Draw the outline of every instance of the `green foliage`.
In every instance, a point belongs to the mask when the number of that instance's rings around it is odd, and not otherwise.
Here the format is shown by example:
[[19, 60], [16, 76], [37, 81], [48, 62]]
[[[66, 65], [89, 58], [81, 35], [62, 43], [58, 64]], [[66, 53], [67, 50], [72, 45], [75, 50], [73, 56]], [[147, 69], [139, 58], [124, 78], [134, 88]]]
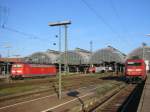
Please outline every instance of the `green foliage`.
[[[21, 87], [17, 87], [9, 88], [5, 88], [0, 90], [0, 96], [9, 95], [11, 95], [17, 93], [21, 93], [32, 90], [32, 89], [36, 89], [35, 88], [34, 86], [23, 86]], [[38, 86], [37, 87], [38, 89]]]
[[112, 83], [104, 83], [106, 84], [98, 85], [98, 86], [96, 90], [97, 94], [99, 95], [111, 90], [115, 87], [116, 87], [116, 85]]

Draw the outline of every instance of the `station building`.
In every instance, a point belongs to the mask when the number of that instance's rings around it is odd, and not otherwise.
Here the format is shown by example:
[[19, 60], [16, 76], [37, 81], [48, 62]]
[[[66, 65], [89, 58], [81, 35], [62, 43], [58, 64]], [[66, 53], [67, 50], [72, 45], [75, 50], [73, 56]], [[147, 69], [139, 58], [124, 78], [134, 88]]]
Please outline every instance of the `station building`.
[[127, 56], [127, 59], [138, 58], [148, 60], [150, 63], [150, 47], [148, 46], [141, 46], [143, 47], [139, 47], [130, 52]]
[[[89, 59], [91, 55], [91, 52], [87, 50], [79, 48], [74, 49], [76, 50], [71, 50], [66, 52], [65, 54], [65, 52], [61, 53], [61, 54], [58, 58], [58, 60], [61, 60], [61, 64], [65, 67], [63, 68], [66, 69], [65, 65], [67, 64], [67, 68], [70, 73], [72, 71], [73, 72], [77, 71], [75, 72], [81, 71], [79, 72], [84, 72], [85, 70], [89, 65]], [[66, 57], [68, 58], [65, 58]]]
[[57, 62], [58, 60], [57, 59], [59, 55], [59, 52], [57, 51], [48, 49], [46, 52], [36, 52], [30, 55], [29, 56], [24, 58], [24, 62], [28, 63], [41, 64], [55, 64], [59, 62]]
[[5, 72], [5, 75], [7, 72], [5, 71], [9, 71], [10, 74], [10, 71], [11, 65], [16, 62], [28, 63], [37, 64], [49, 64], [56, 65], [58, 68], [59, 63], [61, 63], [62, 71], [66, 69], [67, 70], [70, 72], [76, 72], [81, 71], [79, 72], [84, 72], [91, 66], [110, 66], [116, 69], [123, 66], [123, 64], [126, 58], [126, 55], [118, 50], [118, 49], [113, 48], [112, 46], [108, 46], [108, 47], [101, 49], [98, 50], [94, 52], [91, 52], [87, 50], [79, 48], [75, 48], [74, 50], [69, 50], [66, 52], [61, 52], [53, 50], [48, 49], [47, 51], [41, 52], [36, 52], [26, 57], [22, 58], [9, 58], [11, 59], [4, 58], [0, 58], [1, 70]]
[[100, 67], [98, 66], [108, 67], [112, 67], [113, 70], [116, 70], [123, 71], [124, 64], [126, 57], [126, 55], [117, 49], [111, 46], [108, 46], [108, 47], [101, 49], [98, 50], [94, 52], [91, 56], [89, 60], [89, 63], [95, 66]]

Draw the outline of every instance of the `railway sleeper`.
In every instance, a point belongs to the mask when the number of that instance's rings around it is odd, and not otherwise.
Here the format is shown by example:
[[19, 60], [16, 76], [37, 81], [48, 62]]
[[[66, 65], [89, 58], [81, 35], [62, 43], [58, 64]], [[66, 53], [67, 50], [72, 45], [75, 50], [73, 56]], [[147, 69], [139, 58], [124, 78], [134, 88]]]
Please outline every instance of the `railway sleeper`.
[[119, 89], [123, 89], [124, 87], [124, 85], [120, 85], [120, 86], [115, 89], [114, 89], [110, 91], [104, 95], [102, 95], [98, 97], [94, 96], [96, 97], [89, 99], [89, 100], [84, 102], [84, 107], [82, 108], [80, 108], [80, 112], [93, 112], [95, 108], [96, 108], [103, 104], [104, 103], [113, 96], [121, 90]]
[[[120, 97], [122, 98], [118, 98], [120, 99], [118, 103], [118, 101], [117, 99], [115, 103], [114, 104], [116, 105], [111, 106], [109, 103], [112, 101], [113, 101], [113, 99], [119, 95], [121, 92], [121, 95], [125, 96], [124, 95], [121, 91], [127, 91], [129, 90], [125, 88], [127, 87], [119, 89], [116, 91], [115, 90], [113, 94], [112, 92], [109, 96], [109, 97], [102, 96], [104, 97], [104, 98], [97, 102], [94, 103], [96, 104], [92, 106], [87, 112], [99, 112], [102, 108], [102, 111], [110, 112], [114, 110], [118, 110], [120, 107], [121, 109], [121, 107], [123, 103], [126, 99], [127, 98]], [[105, 108], [106, 105], [107, 108]], [[109, 105], [109, 108], [108, 106]]]

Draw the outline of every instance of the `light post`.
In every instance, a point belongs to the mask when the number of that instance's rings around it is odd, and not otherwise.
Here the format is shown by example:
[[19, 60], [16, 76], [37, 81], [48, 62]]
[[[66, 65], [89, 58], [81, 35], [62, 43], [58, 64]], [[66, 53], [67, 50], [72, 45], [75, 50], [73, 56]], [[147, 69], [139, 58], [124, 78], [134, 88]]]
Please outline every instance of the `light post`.
[[[61, 26], [64, 26], [65, 30], [65, 73], [67, 73], [67, 69], [66, 68], [68, 67], [67, 54], [68, 47], [67, 44], [68, 44], [67, 41], [67, 25], [71, 24], [71, 21], [63, 21], [59, 22], [52, 22], [47, 25], [54, 27], [52, 26], [59, 26], [59, 52], [61, 57]], [[62, 89], [61, 91], [61, 59], [59, 59], [59, 99], [61, 99], [62, 94], [61, 93]]]
[[[117, 74], [117, 67], [118, 69], [117, 62], [117, 61], [114, 57], [115, 62], [114, 65], [115, 70], [115, 74]], [[117, 51], [112, 51], [112, 55], [113, 53], [115, 58], [116, 56], [114, 55], [118, 55]]]
[[59, 38], [57, 35], [56, 38], [58, 37], [59, 41], [59, 99], [61, 99], [61, 57], [60, 59], [61, 55], [61, 27], [59, 27]]
[[67, 53], [68, 49], [68, 45], [67, 32], [67, 25], [63, 26], [65, 27], [65, 72], [67, 75], [68, 71], [68, 58]]
[[[146, 46], [145, 42], [144, 44], [143, 42], [143, 60], [144, 58], [144, 54], [145, 50], [144, 52], [144, 46]], [[149, 34], [144, 35], [150, 37], [150, 34]]]
[[108, 60], [107, 60], [109, 63], [110, 66], [110, 56], [111, 58], [110, 54], [111, 55], [110, 51], [111, 53], [111, 48], [109, 44], [108, 43], [107, 49], [108, 47]]
[[102, 49], [102, 55], [103, 63], [103, 67], [105, 67], [105, 59], [103, 58], [105, 58], [104, 54], [105, 56], [104, 49]]
[[6, 59], [6, 68], [4, 64], [4, 67], [5, 75], [8, 75], [9, 73], [9, 60], [8, 59], [10, 55], [10, 51], [11, 45], [7, 43], [5, 44], [0, 45], [2, 47], [7, 49], [6, 53], [7, 51], [6, 56], [7, 54]]
[[143, 53], [142, 51], [143, 56], [142, 54], [143, 61], [145, 58], [144, 59], [145, 56], [144, 55], [145, 51], [144, 53], [145, 48], [144, 50], [145, 46], [143, 46], [143, 51], [142, 49]]
[[[93, 47], [93, 41], [91, 39], [90, 44], [90, 49], [91, 55], [92, 57]], [[89, 66], [93, 67], [93, 62], [91, 60], [91, 65]]]
[[142, 55], [143, 53], [142, 57], [144, 61], [145, 59], [145, 49], [146, 43], [142, 43], [143, 49], [142, 50]]
[[12, 47], [9, 45], [6, 46], [3, 47], [6, 48], [7, 48], [7, 63], [6, 61], [7, 65], [6, 69], [7, 67], [6, 71], [7, 70], [6, 74], [8, 75], [9, 73], [9, 60], [8, 59], [10, 55], [9, 47], [10, 48]]

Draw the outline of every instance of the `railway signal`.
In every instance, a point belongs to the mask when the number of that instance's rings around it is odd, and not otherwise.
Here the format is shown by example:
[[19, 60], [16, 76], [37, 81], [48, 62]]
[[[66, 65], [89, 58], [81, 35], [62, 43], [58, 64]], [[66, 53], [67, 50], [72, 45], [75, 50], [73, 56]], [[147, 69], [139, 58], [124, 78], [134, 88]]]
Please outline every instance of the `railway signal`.
[[[68, 67], [68, 61], [67, 56], [68, 58], [67, 53], [68, 49], [67, 34], [67, 25], [71, 24], [71, 21], [63, 21], [59, 22], [51, 22], [47, 25], [54, 27], [52, 26], [59, 26], [59, 51], [61, 56], [61, 33], [60, 26], [64, 26], [65, 30], [65, 73], [67, 73], [68, 69], [67, 71]], [[59, 99], [61, 99], [62, 94], [61, 93], [62, 89], [61, 91], [61, 58], [59, 61]]]

